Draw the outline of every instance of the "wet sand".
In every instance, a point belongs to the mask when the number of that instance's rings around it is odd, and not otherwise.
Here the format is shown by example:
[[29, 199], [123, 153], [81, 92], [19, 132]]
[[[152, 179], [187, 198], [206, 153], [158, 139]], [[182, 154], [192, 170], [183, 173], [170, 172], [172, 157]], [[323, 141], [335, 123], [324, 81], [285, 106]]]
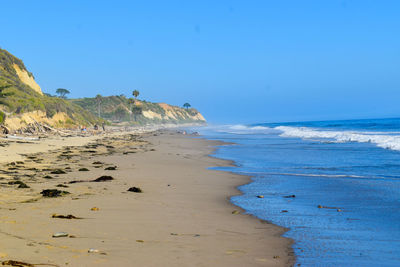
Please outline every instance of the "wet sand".
[[[295, 262], [291, 247], [291, 240], [281, 237], [285, 229], [247, 215], [229, 202], [229, 197], [238, 193], [236, 187], [249, 181], [248, 177], [207, 169], [213, 166], [226, 166], [229, 162], [207, 156], [221, 143], [191, 137], [166, 131], [136, 135], [118, 135], [94, 140], [81, 146], [60, 147], [49, 152], [42, 152], [21, 159], [18, 163], [1, 165], [0, 216], [0, 261], [17, 260], [32, 263], [50, 263], [61, 266], [291, 266]], [[44, 189], [59, 189], [71, 193], [55, 198], [44, 198], [39, 193]], [[52, 214], [73, 215], [83, 219], [64, 219], [52, 218]], [[111, 176], [114, 180], [106, 182], [89, 182], [101, 176]], [[30, 188], [17, 188], [19, 184], [8, 184], [17, 180], [25, 182]], [[69, 237], [52, 238], [55, 232], [67, 232]], [[141, 187], [142, 193], [128, 192], [129, 187]], [[58, 169], [64, 170], [66, 174], [53, 174]], [[104, 170], [115, 165], [117, 170]], [[90, 171], [78, 171], [85, 167]], [[88, 253], [88, 249], [94, 249], [94, 253]]]

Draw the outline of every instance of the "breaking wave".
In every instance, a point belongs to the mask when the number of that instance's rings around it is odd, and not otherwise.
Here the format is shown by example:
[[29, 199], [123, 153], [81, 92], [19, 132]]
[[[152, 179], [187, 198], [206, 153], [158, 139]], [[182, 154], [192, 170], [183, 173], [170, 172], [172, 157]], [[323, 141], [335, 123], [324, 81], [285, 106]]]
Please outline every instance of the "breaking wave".
[[305, 127], [278, 126], [274, 128], [282, 132], [279, 136], [286, 137], [296, 137], [304, 139], [318, 139], [321, 141], [331, 141], [344, 143], [346, 142], [372, 143], [379, 147], [387, 149], [396, 150], [400, 151], [400, 132], [371, 132], [349, 131], [335, 131], [323, 130]]
[[276, 134], [282, 137], [292, 137], [304, 139], [311, 139], [320, 141], [326, 143], [343, 143], [348, 142], [371, 143], [381, 148], [400, 151], [400, 132], [385, 132], [373, 131], [375, 132], [363, 131], [335, 130], [328, 130], [309, 127], [279, 126], [275, 127], [259, 126], [248, 126], [239, 124], [237, 125], [229, 125], [219, 126], [214, 128], [217, 132], [221, 132], [233, 134], [247, 135], [252, 134]]
[[237, 125], [227, 125], [215, 130], [220, 132], [224, 132], [234, 134], [265, 134], [278, 133], [280, 132], [274, 129], [274, 128], [262, 126], [248, 126], [239, 124]]

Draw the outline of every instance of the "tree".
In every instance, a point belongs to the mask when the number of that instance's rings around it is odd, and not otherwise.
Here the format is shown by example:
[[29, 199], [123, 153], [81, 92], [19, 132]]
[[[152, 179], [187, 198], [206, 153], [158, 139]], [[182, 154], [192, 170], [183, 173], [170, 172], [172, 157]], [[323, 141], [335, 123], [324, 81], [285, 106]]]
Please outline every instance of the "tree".
[[132, 112], [133, 114], [132, 108], [132, 104], [136, 103], [135, 102], [135, 100], [131, 98], [128, 99], [130, 114], [130, 120], [132, 120]]
[[60, 97], [61, 98], [65, 99], [67, 94], [70, 94], [70, 91], [66, 89], [62, 88], [58, 88], [56, 91], [56, 95], [57, 93]]
[[117, 120], [122, 121], [124, 117], [125, 117], [127, 112], [126, 107], [120, 105], [115, 109], [114, 113], [117, 119]]
[[187, 109], [191, 107], [192, 106], [188, 103], [184, 103], [183, 106], [183, 107]]
[[99, 94], [97, 94], [96, 97], [95, 97], [98, 109], [98, 117], [101, 117], [101, 108], [102, 96]]
[[140, 106], [134, 105], [132, 109], [132, 113], [134, 114], [134, 120], [137, 121], [137, 115], [143, 114], [142, 113], [142, 108]]
[[141, 93], [137, 90], [134, 90], [132, 93], [132, 94], [135, 98], [136, 100], [139, 95]]

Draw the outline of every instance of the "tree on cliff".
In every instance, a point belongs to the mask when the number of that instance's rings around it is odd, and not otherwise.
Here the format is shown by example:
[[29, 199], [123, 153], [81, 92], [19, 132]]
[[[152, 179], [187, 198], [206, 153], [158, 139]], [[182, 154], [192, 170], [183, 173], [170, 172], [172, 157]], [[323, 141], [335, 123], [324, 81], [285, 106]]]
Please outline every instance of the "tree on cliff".
[[60, 98], [66, 99], [66, 95], [71, 93], [70, 92], [70, 91], [66, 89], [62, 88], [58, 88], [56, 91], [56, 94], [58, 94]]
[[132, 120], [132, 112], [133, 114], [132, 106], [135, 102], [135, 100], [131, 98], [128, 99], [130, 114], [130, 120]]
[[132, 113], [134, 114], [134, 120], [137, 121], [137, 116], [141, 114], [142, 114], [142, 108], [140, 106], [134, 105], [132, 109]]
[[96, 100], [98, 111], [98, 117], [101, 117], [101, 108], [102, 96], [99, 94], [97, 94], [95, 98]]
[[124, 107], [120, 105], [115, 109], [114, 114], [115, 116], [118, 121], [122, 121], [124, 117], [125, 117], [127, 112], [126, 107]]
[[187, 109], [191, 107], [192, 106], [188, 103], [184, 103], [183, 106], [183, 107]]
[[137, 90], [134, 90], [132, 93], [132, 94], [135, 98], [136, 100], [139, 95], [141, 93]]

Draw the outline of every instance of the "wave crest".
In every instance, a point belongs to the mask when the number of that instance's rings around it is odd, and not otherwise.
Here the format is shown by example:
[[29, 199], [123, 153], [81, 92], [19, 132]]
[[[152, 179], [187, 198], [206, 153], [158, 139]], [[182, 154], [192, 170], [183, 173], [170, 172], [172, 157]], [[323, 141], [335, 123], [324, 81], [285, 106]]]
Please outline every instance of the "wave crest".
[[400, 133], [392, 134], [390, 135], [386, 132], [367, 132], [345, 131], [331, 131], [315, 129], [314, 128], [302, 127], [279, 126], [274, 128], [282, 132], [279, 136], [286, 137], [296, 137], [304, 139], [322, 139], [326, 141], [326, 139], [341, 143], [348, 142], [372, 143], [379, 147], [387, 149], [396, 150], [400, 151]]
[[279, 133], [279, 131], [278, 131], [273, 128], [262, 126], [248, 126], [240, 124], [236, 124], [238, 125], [228, 125], [218, 130], [219, 132], [223, 132], [235, 134], [264, 134]]

